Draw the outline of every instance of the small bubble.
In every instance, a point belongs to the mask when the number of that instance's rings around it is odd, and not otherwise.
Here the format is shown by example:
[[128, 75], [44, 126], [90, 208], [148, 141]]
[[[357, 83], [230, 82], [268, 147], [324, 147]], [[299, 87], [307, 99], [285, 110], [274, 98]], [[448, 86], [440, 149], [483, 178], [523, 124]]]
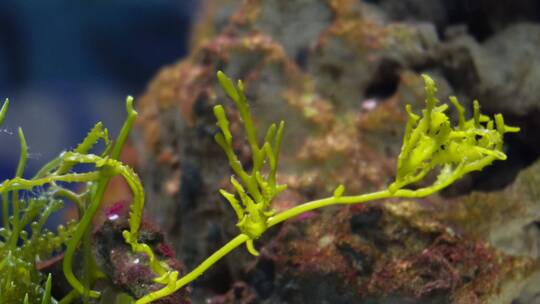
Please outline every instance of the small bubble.
[[374, 99], [375, 98], [371, 98], [366, 100], [362, 103], [362, 109], [366, 111], [370, 111], [374, 110], [377, 106], [378, 104], [378, 100]]

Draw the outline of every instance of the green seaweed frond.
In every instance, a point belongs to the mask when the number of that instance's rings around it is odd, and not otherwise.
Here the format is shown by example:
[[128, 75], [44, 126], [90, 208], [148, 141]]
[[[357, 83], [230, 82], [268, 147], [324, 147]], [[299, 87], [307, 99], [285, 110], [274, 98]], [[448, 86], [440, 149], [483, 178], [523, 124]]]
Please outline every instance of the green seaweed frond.
[[[217, 75], [219, 82], [238, 110], [244, 126], [248, 144], [251, 150], [252, 162], [251, 172], [246, 172], [234, 152], [231, 133], [229, 129], [229, 122], [225, 113], [223, 106], [217, 104], [214, 108], [214, 113], [217, 120], [217, 124], [221, 132], [215, 135], [215, 139], [227, 156], [230, 165], [238, 179], [231, 175], [230, 181], [236, 192], [236, 195], [228, 192], [224, 189], [220, 190], [221, 195], [230, 203], [238, 218], [237, 226], [243, 234], [249, 236], [250, 240], [246, 243], [248, 251], [254, 255], [259, 255], [253, 245], [253, 240], [257, 239], [267, 228], [267, 219], [276, 213], [270, 209], [270, 204], [276, 195], [286, 189], [286, 185], [277, 184], [276, 178], [278, 159], [284, 128], [283, 120], [277, 125], [272, 123], [266, 133], [263, 144], [259, 146], [256, 132], [245, 95], [243, 83], [239, 80], [236, 86], [224, 73], [218, 71]], [[263, 171], [265, 164], [268, 168], [266, 175]]]
[[[59, 226], [56, 233], [43, 228], [48, 218], [63, 207], [63, 201], [55, 197], [52, 186], [35, 198], [24, 191], [43, 186], [46, 182], [42, 180], [27, 179], [23, 178], [28, 152], [28, 148], [23, 131], [19, 127], [18, 134], [20, 142], [20, 156], [14, 177], [0, 183], [0, 193], [2, 200], [2, 208], [3, 218], [0, 230], [0, 278], [0, 298], [3, 303], [12, 303], [20, 301], [34, 303], [39, 299], [41, 303], [52, 303], [50, 292], [50, 276], [45, 280], [44, 275], [36, 269], [36, 264], [48, 259], [60, 251], [70, 238], [76, 226], [73, 222], [68, 223], [67, 227]], [[4, 121], [9, 102], [6, 100], [0, 111], [0, 123]], [[21, 190], [25, 195], [21, 198]], [[45, 289], [41, 286], [45, 282]]]
[[449, 98], [458, 113], [458, 126], [452, 126], [449, 117], [444, 113], [449, 107], [445, 104], [437, 106], [438, 101], [435, 96], [437, 89], [434, 81], [427, 75], [422, 75], [427, 95], [425, 108], [421, 117], [413, 113], [408, 104], [406, 110], [409, 117], [397, 166], [397, 174], [395, 182], [388, 187], [393, 194], [397, 190], [421, 180], [433, 170], [439, 170], [438, 176], [432, 186], [413, 191], [417, 194], [429, 195], [449, 185], [469, 172], [481, 170], [496, 160], [506, 160], [506, 155], [502, 150], [504, 133], [518, 132], [519, 128], [512, 127], [505, 125], [501, 114], [495, 115], [494, 119], [480, 113], [478, 101], [474, 101], [473, 112], [473, 117], [466, 121], [464, 115], [464, 110], [455, 96]]
[[0, 109], [0, 126], [3, 125], [9, 105], [9, 101], [10, 100], [6, 99], [3, 104], [1, 108]]
[[[101, 293], [90, 289], [96, 280], [103, 278], [104, 274], [97, 268], [91, 252], [90, 226], [101, 203], [106, 186], [111, 176], [120, 175], [125, 179], [133, 194], [133, 200], [129, 220], [130, 231], [124, 231], [124, 236], [135, 252], [142, 252], [148, 255], [150, 268], [155, 272], [157, 282], [176, 281], [177, 274], [159, 261], [149, 246], [138, 242], [138, 234], [144, 206], [144, 193], [140, 180], [133, 170], [117, 160], [137, 115], [133, 107], [133, 99], [129, 96], [126, 101], [127, 118], [116, 140], [112, 142], [109, 138], [108, 131], [101, 123], [97, 123], [78, 146], [73, 150], [64, 152], [43, 166], [33, 178], [25, 178], [24, 173], [28, 152], [28, 148], [22, 129], [18, 129], [20, 144], [20, 157], [14, 177], [0, 183], [3, 217], [0, 232], [0, 299], [8, 303], [20, 302], [29, 303], [58, 303], [50, 296], [51, 276], [45, 280], [44, 274], [37, 270], [37, 263], [49, 260], [64, 249], [63, 269], [66, 280], [75, 289], [58, 302], [66, 304], [79, 297], [90, 298], [98, 298]], [[66, 200], [77, 204], [80, 220], [68, 223], [66, 227], [59, 226], [56, 233], [46, 230], [44, 226], [48, 218], [63, 207]], [[82, 280], [76, 277], [72, 267], [74, 254], [82, 242], [83, 264]], [[87, 188], [81, 193], [76, 193], [64, 187], [63, 183], [83, 183]], [[95, 168], [85, 172], [73, 172], [76, 164], [93, 164]], [[103, 141], [105, 148], [103, 153], [95, 154], [91, 152], [99, 141]], [[6, 100], [0, 111], [0, 122], [4, 121], [9, 102]], [[33, 195], [35, 189], [39, 189], [38, 195]], [[24, 192], [24, 200], [19, 194]]]
[[[133, 251], [148, 254], [151, 269], [157, 274], [156, 282], [162, 282], [174, 273], [156, 259], [155, 254], [149, 246], [138, 242], [138, 234], [144, 206], [144, 192], [139, 178], [132, 169], [118, 161], [121, 151], [138, 113], [133, 109], [133, 97], [127, 97], [126, 106], [127, 117], [116, 140], [112, 146], [108, 145], [108, 140], [104, 140], [108, 146], [102, 156], [79, 152], [85, 152], [92, 147], [97, 140], [106, 136], [107, 132], [97, 125], [84, 142], [80, 144], [74, 152], [69, 152], [62, 155], [62, 166], [70, 167], [78, 163], [85, 163], [94, 164], [96, 170], [88, 174], [98, 175], [92, 179], [93, 183], [89, 186], [90, 190], [89, 196], [90, 204], [86, 209], [72, 238], [68, 244], [63, 262], [64, 275], [70, 284], [79, 295], [85, 295], [96, 299], [101, 295], [98, 291], [90, 290], [73, 274], [72, 263], [74, 252], [81, 241], [88, 240], [89, 228], [94, 217], [101, 203], [105, 190], [110, 178], [116, 175], [122, 176], [128, 184], [133, 194], [133, 200], [129, 220], [130, 230], [122, 232], [126, 242], [131, 245]], [[91, 269], [89, 276], [95, 278], [100, 276], [99, 270]], [[71, 298], [66, 298], [64, 303], [68, 303]], [[87, 264], [93, 265], [90, 260]]]

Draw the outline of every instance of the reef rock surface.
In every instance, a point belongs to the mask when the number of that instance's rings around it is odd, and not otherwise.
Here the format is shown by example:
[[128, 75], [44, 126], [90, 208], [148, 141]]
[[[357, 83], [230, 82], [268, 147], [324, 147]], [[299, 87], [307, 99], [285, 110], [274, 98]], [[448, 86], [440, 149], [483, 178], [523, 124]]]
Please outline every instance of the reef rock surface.
[[[441, 101], [453, 93], [467, 106], [477, 97], [486, 113], [502, 111], [509, 122], [523, 127], [523, 133], [508, 141], [509, 160], [464, 180], [444, 193], [421, 200], [391, 200], [347, 207], [333, 207], [309, 213], [269, 230], [256, 245], [262, 252], [258, 259], [247, 254], [244, 249], [238, 249], [193, 283], [193, 303], [375, 303], [539, 303], [538, 264], [540, 205], [539, 187], [540, 163], [530, 167], [540, 152], [532, 128], [539, 123], [531, 115], [540, 109], [537, 91], [538, 75], [534, 71], [540, 39], [525, 39], [539, 34], [538, 25], [513, 23], [526, 17], [492, 21], [488, 29], [475, 27], [466, 16], [461, 19], [445, 15], [444, 1], [434, 1], [425, 11], [410, 9], [420, 1], [286, 0], [264, 1], [207, 1], [195, 30], [189, 57], [162, 69], [139, 99], [137, 128], [140, 168], [149, 198], [147, 208], [164, 230], [189, 270], [237, 234], [233, 212], [216, 191], [226, 186], [230, 173], [225, 157], [213, 139], [217, 129], [211, 107], [223, 103], [231, 120], [235, 148], [242, 161], [248, 164], [250, 157], [238, 114], [217, 84], [217, 69], [244, 82], [256, 125], [262, 129], [274, 121], [285, 120], [286, 126], [279, 170], [279, 181], [290, 188], [276, 199], [273, 207], [280, 210], [312, 199], [329, 196], [338, 184], [343, 184], [349, 194], [380, 190], [392, 182], [406, 118], [403, 107], [409, 102], [417, 110], [423, 107], [423, 89], [420, 73], [428, 73], [438, 81]], [[519, 52], [511, 50], [514, 44], [525, 45]]]

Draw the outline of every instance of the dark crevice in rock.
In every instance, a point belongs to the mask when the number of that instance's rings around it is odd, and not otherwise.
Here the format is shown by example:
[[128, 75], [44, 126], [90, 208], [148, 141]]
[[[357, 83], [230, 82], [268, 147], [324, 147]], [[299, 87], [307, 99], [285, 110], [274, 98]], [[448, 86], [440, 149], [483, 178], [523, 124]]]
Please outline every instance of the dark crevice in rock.
[[[470, 1], [451, 1], [445, 2], [446, 10], [448, 13], [448, 24], [444, 27], [446, 28], [450, 26], [462, 24], [466, 26], [471, 36], [472, 36], [479, 41], [483, 41], [495, 33], [495, 29], [490, 24], [489, 16], [490, 12], [481, 6]], [[444, 31], [444, 28], [439, 30]]]
[[379, 223], [383, 216], [383, 210], [379, 208], [370, 208], [364, 212], [356, 214], [352, 216], [349, 222], [351, 232], [357, 235], [367, 242], [372, 243], [376, 247], [381, 250], [385, 250], [389, 245], [390, 241], [383, 231], [381, 231]]
[[337, 245], [338, 250], [345, 256], [351, 261], [352, 267], [356, 270], [358, 275], [363, 276], [367, 276], [371, 274], [373, 270], [373, 266], [374, 262], [372, 257], [360, 251], [356, 250], [349, 245], [345, 243], [346, 244], [341, 244]]
[[357, 214], [351, 217], [350, 222], [350, 228], [352, 233], [359, 234], [363, 234], [365, 229], [371, 229], [376, 228], [378, 223], [382, 217], [383, 211], [379, 208], [371, 208], [365, 212]]
[[275, 265], [273, 261], [268, 259], [262, 259], [257, 263], [257, 267], [253, 271], [249, 273], [248, 277], [248, 281], [255, 290], [261, 299], [266, 299], [271, 296], [274, 290], [275, 269]]
[[509, 136], [505, 141], [505, 152], [508, 156], [507, 160], [503, 162], [496, 162], [491, 166], [475, 175], [475, 181], [472, 187], [474, 190], [491, 191], [497, 191], [511, 184], [521, 170], [527, 167], [537, 160], [540, 155], [540, 151], [536, 151], [533, 149], [526, 143]]
[[182, 205], [181, 212], [195, 208], [197, 198], [198, 198], [200, 193], [200, 189], [202, 189], [202, 179], [199, 168], [194, 164], [190, 163], [186, 163], [181, 165], [181, 171], [182, 173], [180, 182], [182, 186], [180, 192], [180, 201]]
[[299, 49], [295, 56], [295, 61], [298, 66], [304, 71], [305, 71], [307, 66], [308, 60], [309, 49], [307, 47], [303, 47]]
[[[229, 266], [226, 262], [222, 262], [211, 269], [206, 274], [204, 280], [201, 280], [201, 284], [206, 288], [210, 289], [213, 293], [220, 294], [224, 293], [231, 289], [234, 283], [233, 275]], [[206, 237], [205, 243], [210, 244], [219, 244], [225, 242], [222, 230], [219, 224], [213, 223], [208, 225], [208, 229]], [[219, 246], [216, 246], [215, 250], [219, 249]]]
[[371, 98], [375, 98], [383, 100], [393, 95], [396, 91], [398, 87], [400, 79], [399, 70], [400, 72], [400, 66], [398, 62], [391, 60], [386, 59], [381, 62], [372, 81], [368, 86], [365, 91], [365, 95], [367, 99]]

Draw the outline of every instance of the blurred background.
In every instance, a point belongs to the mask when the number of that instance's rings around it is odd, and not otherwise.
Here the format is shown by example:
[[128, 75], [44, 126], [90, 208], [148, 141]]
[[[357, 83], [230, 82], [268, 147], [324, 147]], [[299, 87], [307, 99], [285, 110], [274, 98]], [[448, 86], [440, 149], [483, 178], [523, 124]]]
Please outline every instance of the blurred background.
[[186, 54], [189, 30], [197, 5], [197, 0], [141, 0], [71, 1], [67, 0], [33, 1], [1, 0], [0, 5], [0, 99], [10, 98], [10, 106], [5, 124], [1, 128], [0, 173], [2, 180], [13, 175], [19, 154], [19, 145], [16, 131], [19, 126], [23, 127], [30, 150], [27, 174], [33, 172], [61, 151], [75, 146], [97, 121], [103, 121], [113, 137], [124, 120], [124, 102], [127, 95], [137, 96], [160, 67], [175, 61]]

